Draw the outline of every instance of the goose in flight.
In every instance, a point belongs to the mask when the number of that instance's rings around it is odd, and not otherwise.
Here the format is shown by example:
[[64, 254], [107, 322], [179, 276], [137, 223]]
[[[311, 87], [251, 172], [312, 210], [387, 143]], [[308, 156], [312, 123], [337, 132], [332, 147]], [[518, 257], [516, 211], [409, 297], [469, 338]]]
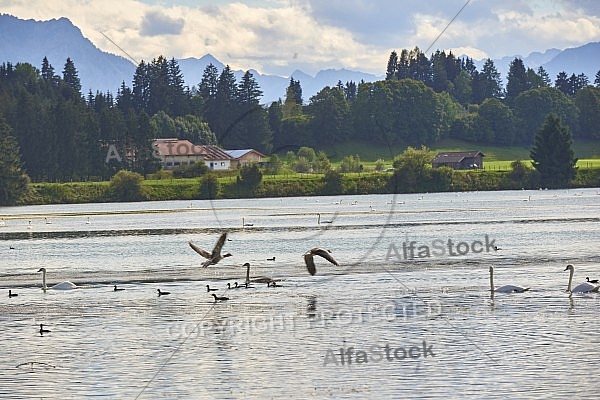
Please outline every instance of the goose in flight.
[[189, 246], [195, 251], [203, 257], [207, 259], [202, 265], [202, 267], [207, 267], [210, 265], [215, 265], [224, 258], [232, 256], [233, 255], [229, 253], [221, 254], [221, 250], [225, 242], [227, 237], [227, 233], [225, 231], [220, 237], [213, 249], [211, 253], [199, 247], [190, 241], [189, 242]]
[[307, 252], [303, 255], [305, 263], [307, 267], [308, 271], [311, 275], [315, 275], [316, 271], [316, 267], [314, 261], [314, 256], [316, 255], [320, 256], [324, 258], [333, 264], [337, 266], [339, 265], [337, 261], [332, 257], [329, 250], [318, 248], [313, 248]]
[[567, 292], [574, 293], [582, 293], [599, 292], [600, 286], [596, 284], [594, 284], [587, 282], [582, 283], [571, 289], [573, 275], [574, 275], [574, 266], [570, 264], [566, 266], [565, 271], [570, 270]]
[[36, 272], [42, 272], [42, 279], [43, 281], [42, 286], [42, 290], [46, 291], [47, 289], [60, 290], [65, 290], [76, 289], [77, 287], [75, 284], [69, 281], [64, 281], [52, 286], [52, 287], [48, 288], [46, 284], [46, 268], [42, 267]]
[[505, 285], [495, 289], [494, 287], [493, 274], [494, 267], [490, 265], [489, 269], [490, 279], [490, 288], [491, 292], [504, 293], [522, 293], [529, 290], [531, 289], [528, 286], [527, 288], [519, 286], [511, 285]]

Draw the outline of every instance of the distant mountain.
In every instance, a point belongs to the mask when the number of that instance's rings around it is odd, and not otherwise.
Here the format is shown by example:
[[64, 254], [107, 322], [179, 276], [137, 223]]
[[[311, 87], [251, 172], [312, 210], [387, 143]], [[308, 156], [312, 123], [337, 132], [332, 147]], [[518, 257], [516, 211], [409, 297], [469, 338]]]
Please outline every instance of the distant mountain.
[[[561, 50], [555, 48], [546, 50], [545, 52], [533, 52], [524, 57], [520, 55], [507, 56], [493, 60], [495, 67], [501, 75], [503, 84], [506, 85], [510, 63], [516, 58], [521, 58], [526, 68], [531, 68], [537, 70], [541, 66], [547, 71], [553, 83], [556, 78], [557, 74], [564, 71], [569, 75], [573, 74], [577, 75], [584, 73], [589, 79], [593, 83], [596, 74], [600, 68], [600, 42], [593, 42], [582, 46], [578, 47]], [[486, 60], [480, 60], [475, 62], [476, 66], [480, 69]]]
[[[136, 65], [129, 59], [99, 50], [89, 39], [83, 36], [81, 31], [66, 18], [54, 19], [46, 21], [23, 20], [7, 14], [0, 14], [0, 63], [7, 62], [13, 63], [26, 62], [40, 69], [44, 56], [48, 59], [58, 75], [62, 74], [66, 59], [70, 57], [78, 71], [82, 86], [82, 92], [85, 96], [90, 90], [94, 93], [98, 91], [116, 93], [122, 82], [131, 88]], [[289, 77], [261, 74], [254, 70], [250, 70], [263, 92], [262, 102], [267, 103], [285, 98], [285, 92], [291, 78], [299, 81], [303, 91], [303, 98], [306, 104], [311, 97], [326, 86], [336, 86], [339, 80], [344, 84], [350, 80], [358, 84], [362, 81], [369, 82], [384, 79], [384, 75], [378, 76], [362, 72], [343, 69], [329, 69], [320, 71], [314, 77], [299, 70], [294, 71]], [[564, 50], [550, 49], [542, 53], [536, 52], [522, 58], [526, 66], [536, 69], [541, 65], [549, 72], [553, 82], [560, 71], [577, 74], [585, 73], [592, 83], [600, 65], [600, 43], [590, 43], [583, 46]], [[186, 84], [191, 88], [199, 84], [206, 66], [212, 63], [221, 72], [225, 65], [210, 54], [198, 58], [189, 58], [177, 60]], [[501, 74], [505, 84], [509, 64], [516, 56], [509, 56], [494, 61], [496, 67]], [[232, 71], [238, 80], [243, 76], [244, 70]], [[476, 62], [479, 69], [484, 62]], [[386, 66], [382, 65], [382, 73]]]
[[575, 48], [569, 48], [562, 51], [550, 60], [542, 65], [554, 80], [557, 74], [564, 71], [569, 75], [573, 73], [577, 74], [584, 73], [593, 84], [596, 74], [600, 69], [600, 42], [594, 42]]
[[44, 56], [46, 57], [57, 75], [61, 75], [67, 58], [71, 58], [78, 71], [84, 96], [90, 89], [94, 94], [97, 90], [116, 92], [123, 81], [130, 87], [136, 67], [133, 62], [125, 58], [102, 51], [82, 35], [81, 31], [66, 18], [54, 19], [46, 21], [23, 20], [3, 13], [0, 17], [0, 63], [7, 62], [14, 64], [21, 62], [28, 62], [40, 70]]

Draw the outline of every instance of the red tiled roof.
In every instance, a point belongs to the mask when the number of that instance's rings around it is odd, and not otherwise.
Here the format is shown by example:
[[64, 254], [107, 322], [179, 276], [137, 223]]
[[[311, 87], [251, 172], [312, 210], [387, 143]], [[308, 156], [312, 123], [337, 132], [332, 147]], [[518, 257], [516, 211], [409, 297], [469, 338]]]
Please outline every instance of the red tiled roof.
[[155, 139], [153, 145], [156, 148], [160, 156], [199, 156], [205, 160], [229, 160], [233, 158], [226, 153], [226, 152], [217, 146], [213, 145], [195, 145], [187, 140], [182, 140], [171, 138], [167, 139]]

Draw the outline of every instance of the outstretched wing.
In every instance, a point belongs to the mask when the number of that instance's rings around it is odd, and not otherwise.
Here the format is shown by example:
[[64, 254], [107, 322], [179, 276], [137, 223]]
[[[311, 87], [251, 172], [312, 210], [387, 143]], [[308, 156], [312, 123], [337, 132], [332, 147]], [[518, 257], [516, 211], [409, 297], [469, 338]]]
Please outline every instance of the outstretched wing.
[[337, 266], [339, 265], [337, 261], [333, 258], [329, 251], [323, 249], [317, 248], [315, 248], [311, 250], [312, 254], [321, 256], [333, 264]]
[[209, 259], [211, 258], [211, 254], [207, 251], [199, 247], [190, 241], [188, 243], [191, 248], [203, 257]]
[[314, 261], [313, 256], [310, 252], [305, 254], [304, 253], [304, 258], [308, 271], [311, 275], [315, 275], [316, 271], [316, 267]]
[[221, 250], [226, 240], [227, 234], [226, 232], [221, 235], [214, 248], [213, 247], [212, 255], [208, 256], [211, 258], [215, 258], [219, 256], [221, 252]]

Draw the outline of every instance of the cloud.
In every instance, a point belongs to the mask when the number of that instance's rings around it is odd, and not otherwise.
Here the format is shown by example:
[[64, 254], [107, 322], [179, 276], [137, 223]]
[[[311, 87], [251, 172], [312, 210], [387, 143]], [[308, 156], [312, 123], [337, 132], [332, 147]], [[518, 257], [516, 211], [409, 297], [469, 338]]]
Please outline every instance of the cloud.
[[185, 22], [183, 18], [172, 18], [159, 11], [149, 11], [144, 15], [141, 27], [140, 34], [144, 36], [174, 35], [180, 34], [182, 32]]
[[3, 5], [3, 12], [22, 18], [46, 19], [67, 17], [95, 44], [103, 50], [122, 55], [120, 50], [103, 36], [101, 32], [138, 60], [149, 60], [162, 55], [168, 58], [200, 57], [209, 53], [236, 69], [255, 69], [262, 73], [291, 74], [296, 68], [312, 74], [320, 69], [346, 67], [380, 75], [384, 73], [389, 54], [393, 50], [418, 47], [425, 51], [436, 40], [429, 52], [439, 49], [460, 49], [474, 58], [511, 56], [554, 48], [574, 47], [592, 41], [600, 41], [600, 0], [505, 0], [498, 2], [471, 0], [456, 19], [441, 36], [437, 38], [468, 0], [328, 0], [283, 0], [213, 1], [208, 5], [197, 5], [198, 1], [176, 0], [168, 3], [161, 0], [105, 0], [101, 2], [74, 0], [53, 1], [39, 0], [13, 0]]

